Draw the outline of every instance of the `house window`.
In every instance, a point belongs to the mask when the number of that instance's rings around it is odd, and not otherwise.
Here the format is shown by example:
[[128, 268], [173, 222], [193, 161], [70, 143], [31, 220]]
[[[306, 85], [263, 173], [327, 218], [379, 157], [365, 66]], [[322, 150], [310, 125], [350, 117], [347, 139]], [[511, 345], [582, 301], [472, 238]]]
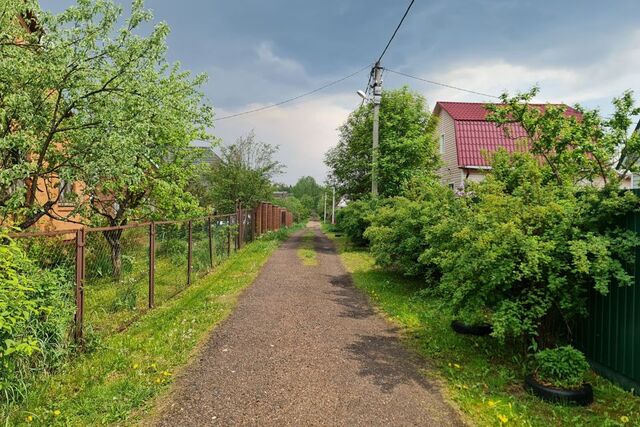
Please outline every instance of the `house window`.
[[449, 185], [448, 185], [451, 190], [454, 190], [455, 186], [455, 184], [453, 183], [449, 183]]
[[440, 141], [439, 146], [440, 154], [444, 154], [445, 150], [445, 136], [446, 135], [442, 134], [440, 136]]
[[60, 193], [59, 196], [59, 204], [68, 206], [74, 204], [74, 199], [73, 182], [68, 181], [60, 179], [59, 188]]

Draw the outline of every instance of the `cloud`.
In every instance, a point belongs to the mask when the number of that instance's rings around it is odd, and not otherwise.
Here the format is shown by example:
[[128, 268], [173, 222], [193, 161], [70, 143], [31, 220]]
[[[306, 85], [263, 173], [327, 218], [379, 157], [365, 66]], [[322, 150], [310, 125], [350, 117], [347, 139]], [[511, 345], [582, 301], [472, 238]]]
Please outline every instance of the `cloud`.
[[[618, 96], [628, 89], [639, 89], [640, 75], [640, 31], [635, 31], [619, 44], [611, 47], [609, 52], [585, 65], [562, 64], [550, 66], [540, 66], [532, 61], [520, 60], [509, 60], [499, 57], [471, 62], [452, 64], [436, 74], [432, 71], [418, 72], [417, 76], [456, 86], [494, 95], [499, 95], [505, 91], [512, 94], [521, 91], [525, 91], [536, 85], [540, 86], [541, 91], [536, 102], [563, 102], [569, 104], [581, 103], [590, 108], [601, 107], [603, 111], [611, 110], [610, 100], [614, 96]], [[447, 88], [437, 87], [409, 80], [402, 80], [390, 74], [391, 83], [403, 82], [425, 93], [430, 104], [443, 100], [454, 101], [491, 101], [491, 99]]]
[[[255, 130], [257, 139], [273, 145], [279, 145], [277, 159], [286, 165], [285, 172], [275, 180], [293, 184], [301, 177], [309, 174], [320, 182], [324, 181], [327, 172], [323, 161], [325, 152], [337, 143], [338, 135], [337, 129], [345, 120], [357, 102], [355, 95], [348, 93], [319, 96], [299, 103], [271, 109], [258, 113], [218, 122], [213, 132], [227, 144], [233, 143], [239, 136], [246, 135], [251, 129]], [[217, 114], [221, 116], [235, 112], [219, 109]], [[246, 106], [247, 109], [260, 108], [262, 104], [251, 104]]]
[[260, 63], [260, 66], [269, 67], [273, 73], [285, 76], [293, 74], [300, 74], [304, 75], [305, 73], [304, 67], [299, 63], [293, 59], [280, 57], [274, 53], [272, 44], [269, 42], [262, 41], [256, 49], [257, 56]]

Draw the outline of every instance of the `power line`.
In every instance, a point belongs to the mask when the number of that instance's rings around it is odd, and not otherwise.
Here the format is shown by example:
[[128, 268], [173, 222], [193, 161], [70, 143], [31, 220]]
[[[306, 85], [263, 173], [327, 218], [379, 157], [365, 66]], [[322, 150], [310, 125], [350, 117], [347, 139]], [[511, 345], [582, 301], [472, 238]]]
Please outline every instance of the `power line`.
[[415, 0], [411, 0], [411, 1], [406, 10], [403, 16], [388, 42], [380, 56], [377, 62], [379, 63], [386, 52], [397, 33], [406, 17], [408, 14]]
[[428, 83], [456, 90], [478, 95], [491, 98], [498, 99], [502, 99], [498, 96], [489, 94], [459, 87], [422, 78], [397, 71], [391, 69], [385, 68], [386, 71], [396, 74]]
[[366, 66], [346, 76], [328, 83], [315, 89], [293, 97], [280, 101], [276, 103], [254, 109], [241, 112], [221, 117], [214, 119], [217, 121], [229, 119], [240, 116], [262, 111], [280, 106], [294, 101], [307, 96], [314, 94], [348, 79], [354, 76], [371, 67], [371, 64], [367, 64]]

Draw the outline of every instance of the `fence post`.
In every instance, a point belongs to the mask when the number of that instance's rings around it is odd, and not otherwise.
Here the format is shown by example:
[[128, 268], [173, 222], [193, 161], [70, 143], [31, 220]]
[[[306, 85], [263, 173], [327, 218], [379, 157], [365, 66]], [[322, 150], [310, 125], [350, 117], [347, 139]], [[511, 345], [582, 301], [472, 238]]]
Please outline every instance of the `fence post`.
[[232, 220], [232, 214], [227, 217], [228, 226], [227, 227], [227, 257], [230, 257], [231, 249], [231, 227], [232, 223], [231, 218]]
[[156, 231], [155, 222], [152, 221], [149, 226], [149, 269], [148, 308], [151, 309], [154, 307], [155, 279], [155, 241]]
[[212, 222], [210, 214], [207, 219], [208, 237], [209, 248], [210, 262], [211, 269], [213, 269], [215, 265], [214, 252], [214, 245], [212, 233]]
[[83, 328], [84, 306], [84, 292], [85, 270], [85, 246], [86, 240], [84, 228], [79, 228], [76, 232], [76, 272], [75, 295], [76, 308], [74, 337], [77, 343], [82, 343], [83, 339]]
[[192, 260], [192, 246], [193, 242], [192, 241], [192, 222], [190, 219], [188, 222], [188, 254], [187, 277], [187, 285], [191, 285], [191, 280]]
[[241, 202], [238, 202], [236, 209], [237, 236], [236, 251], [242, 247], [243, 239], [243, 225], [242, 210], [242, 206]]

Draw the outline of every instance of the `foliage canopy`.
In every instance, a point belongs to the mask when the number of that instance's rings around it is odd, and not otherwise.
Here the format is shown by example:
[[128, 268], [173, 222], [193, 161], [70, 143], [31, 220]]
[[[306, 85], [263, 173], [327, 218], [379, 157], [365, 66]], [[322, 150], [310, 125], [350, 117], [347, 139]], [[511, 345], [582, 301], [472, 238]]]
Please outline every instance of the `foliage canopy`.
[[[383, 197], [391, 197], [401, 194], [404, 187], [413, 177], [433, 174], [439, 162], [435, 133], [436, 121], [426, 110], [425, 100], [422, 96], [405, 88], [383, 92], [380, 108], [379, 150], [378, 167], [379, 194]], [[339, 128], [340, 138], [337, 146], [327, 152], [325, 162], [330, 170], [330, 179], [336, 187], [336, 191], [352, 200], [362, 198], [370, 193], [371, 182], [373, 107], [367, 103], [351, 113], [346, 122]]]

